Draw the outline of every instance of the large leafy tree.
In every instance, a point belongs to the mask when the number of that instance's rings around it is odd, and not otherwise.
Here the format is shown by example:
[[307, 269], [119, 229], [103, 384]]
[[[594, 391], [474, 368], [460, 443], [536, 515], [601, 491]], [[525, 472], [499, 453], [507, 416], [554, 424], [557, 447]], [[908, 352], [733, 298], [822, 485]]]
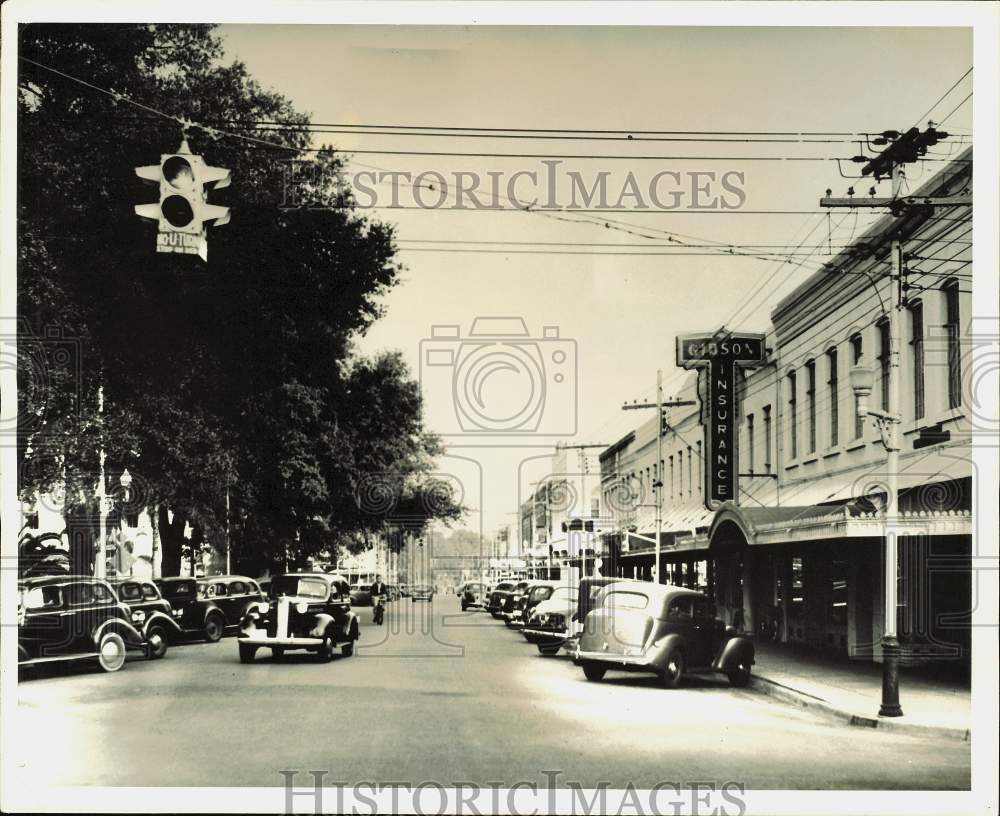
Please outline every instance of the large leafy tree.
[[[218, 541], [228, 521], [236, 553], [249, 569], [291, 553], [296, 557], [360, 542], [390, 522], [358, 500], [360, 474], [382, 473], [411, 498], [429, 489], [419, 483], [438, 447], [422, 429], [419, 392], [396, 354], [365, 360], [352, 353], [352, 340], [379, 316], [378, 297], [398, 281], [392, 228], [359, 214], [341, 180], [341, 160], [334, 150], [310, 151], [305, 117], [280, 95], [263, 89], [240, 63], [224, 64], [222, 44], [208, 25], [28, 25], [20, 33], [18, 306], [22, 349], [19, 452], [23, 495], [65, 484], [68, 516], [93, 532], [97, 453], [103, 443], [111, 482], [124, 466], [137, 478], [132, 503], [156, 508], [166, 574], [177, 573], [188, 528], [196, 545], [206, 536]], [[177, 148], [182, 138], [211, 164], [231, 168], [231, 223], [210, 233], [209, 264], [193, 256], [154, 254], [155, 228], [138, 221], [132, 207], [157, 195], [134, 176], [133, 167], [152, 163]], [[445, 501], [433, 505], [427, 516], [456, 517], [460, 508]], [[87, 540], [83, 535], [78, 561], [86, 562]], [[289, 178], [311, 180], [289, 188]], [[264, 122], [286, 123], [275, 132]]]

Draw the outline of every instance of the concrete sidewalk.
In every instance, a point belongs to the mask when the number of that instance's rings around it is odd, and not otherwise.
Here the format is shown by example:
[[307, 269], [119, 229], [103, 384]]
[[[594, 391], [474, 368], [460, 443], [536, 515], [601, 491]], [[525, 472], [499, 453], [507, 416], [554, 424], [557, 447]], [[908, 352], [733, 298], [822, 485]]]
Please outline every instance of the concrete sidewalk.
[[900, 668], [900, 701], [904, 715], [897, 718], [880, 717], [878, 713], [881, 697], [881, 665], [867, 662], [848, 662], [847, 658], [835, 658], [794, 646], [757, 641], [756, 645], [756, 663], [753, 670], [753, 689], [805, 707], [820, 709], [852, 725], [923, 734], [934, 734], [968, 741], [971, 728], [971, 691], [967, 684], [930, 678], [916, 670]]

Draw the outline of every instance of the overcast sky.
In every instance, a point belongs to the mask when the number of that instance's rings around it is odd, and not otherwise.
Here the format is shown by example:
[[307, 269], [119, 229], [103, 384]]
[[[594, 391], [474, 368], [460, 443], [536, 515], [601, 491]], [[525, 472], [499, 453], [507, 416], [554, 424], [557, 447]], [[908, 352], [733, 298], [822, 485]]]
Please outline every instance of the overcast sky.
[[[682, 379], [674, 363], [675, 334], [717, 328], [766, 330], [771, 306], [867, 223], [854, 215], [750, 214], [750, 210], [814, 210], [826, 187], [844, 195], [849, 184], [833, 161], [756, 161], [749, 158], [851, 157], [861, 148], [842, 136], [827, 144], [571, 139], [455, 138], [330, 133], [316, 136], [343, 149], [556, 155], [564, 157], [556, 170], [558, 203], [566, 204], [572, 189], [567, 172], [576, 172], [589, 188], [603, 170], [612, 205], [631, 172], [644, 196], [655, 173], [670, 171], [664, 187], [682, 196], [676, 211], [643, 213], [634, 197], [623, 200], [628, 210], [561, 219], [539, 213], [453, 209], [372, 209], [374, 216], [395, 223], [406, 269], [403, 282], [385, 298], [386, 315], [358, 345], [363, 353], [399, 348], [422, 379], [429, 423], [451, 446], [441, 468], [462, 482], [467, 503], [483, 511], [468, 522], [489, 532], [510, 521], [527, 483], [544, 475], [544, 460], [520, 463], [545, 451], [526, 444], [614, 442], [641, 414], [619, 410], [623, 401], [654, 397], [656, 368], [663, 367], [668, 397]], [[230, 55], [244, 61], [259, 82], [284, 94], [318, 123], [477, 128], [577, 129], [615, 131], [874, 132], [942, 120], [972, 91], [970, 75], [927, 115], [927, 111], [972, 65], [971, 34], [965, 29], [434, 28], [241, 25], [222, 27]], [[544, 327], [558, 327], [560, 338], [525, 348], [546, 381], [545, 390], [530, 392], [523, 370], [498, 367], [476, 387], [459, 386], [459, 402], [480, 396], [493, 417], [534, 399], [544, 399], [540, 430], [577, 431], [567, 436], [488, 437], [498, 448], [469, 448], [480, 439], [463, 433], [456, 415], [454, 365], [420, 369], [429, 350], [458, 349], [476, 317], [521, 316], [532, 339], [542, 339]], [[354, 154], [351, 168], [440, 173], [450, 181], [458, 171], [499, 174], [501, 195], [517, 170], [546, 175], [545, 159]], [[685, 251], [681, 242], [794, 246], [815, 228], [803, 249], [821, 248], [811, 257], [795, 256], [794, 263], [691, 249], [694, 255], [595, 255], [610, 252]], [[723, 173], [742, 193], [738, 210], [691, 212], [690, 172], [716, 173], [709, 196], [716, 196]], [[971, 132], [971, 103], [965, 103], [943, 125], [951, 133]], [[427, 344], [434, 325], [459, 325], [459, 337]], [[911, 165], [911, 186], [942, 164]], [[374, 184], [380, 205], [390, 204], [391, 184]], [[522, 204], [534, 198], [524, 177], [515, 189]], [[593, 156], [654, 156], [659, 159], [570, 158], [570, 154]], [[400, 204], [414, 205], [412, 188], [399, 187]], [[633, 225], [610, 229], [598, 222], [607, 217]], [[862, 196], [871, 184], [867, 180], [856, 184]]]

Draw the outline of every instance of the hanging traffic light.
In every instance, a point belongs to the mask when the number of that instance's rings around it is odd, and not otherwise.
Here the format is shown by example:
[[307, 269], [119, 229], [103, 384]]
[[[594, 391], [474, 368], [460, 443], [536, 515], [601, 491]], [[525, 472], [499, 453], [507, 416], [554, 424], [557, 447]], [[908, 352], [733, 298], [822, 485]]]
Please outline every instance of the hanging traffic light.
[[158, 224], [157, 251], [198, 255], [207, 261], [207, 228], [210, 224], [216, 226], [228, 223], [230, 216], [229, 208], [208, 203], [208, 192], [226, 187], [230, 184], [230, 171], [225, 168], [208, 166], [201, 156], [192, 154], [185, 138], [176, 153], [161, 155], [160, 164], [135, 167], [136, 176], [159, 185], [160, 197], [158, 203], [135, 205], [136, 215]]
[[666, 407], [661, 407], [660, 412], [660, 436], [666, 435], [666, 434], [670, 428], [668, 421], [668, 411]]

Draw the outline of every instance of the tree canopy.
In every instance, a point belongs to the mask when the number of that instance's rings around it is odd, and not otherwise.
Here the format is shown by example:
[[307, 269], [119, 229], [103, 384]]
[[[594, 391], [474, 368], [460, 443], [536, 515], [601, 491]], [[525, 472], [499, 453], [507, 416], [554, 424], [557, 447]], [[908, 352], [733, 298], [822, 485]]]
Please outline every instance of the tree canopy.
[[[63, 25], [37, 24], [20, 30], [18, 177], [19, 416], [19, 488], [24, 498], [57, 485], [66, 487], [67, 515], [92, 520], [99, 448], [107, 450], [109, 485], [126, 466], [135, 478], [132, 502], [159, 509], [165, 575], [178, 570], [185, 526], [217, 539], [225, 526], [227, 492], [233, 551], [251, 568], [291, 551], [302, 557], [354, 542], [392, 522], [367, 508], [357, 492], [366, 474], [383, 474], [398, 494], [426, 509], [425, 517], [456, 518], [461, 511], [453, 502], [421, 503], [418, 497], [441, 488], [423, 483], [439, 444], [423, 428], [419, 390], [397, 353], [365, 359], [354, 351], [353, 341], [380, 316], [379, 297], [399, 281], [392, 226], [358, 213], [341, 177], [342, 159], [331, 147], [309, 150], [308, 118], [279, 94], [262, 88], [239, 62], [226, 63], [222, 42], [208, 25]], [[209, 233], [209, 263], [192, 256], [155, 253], [155, 228], [135, 217], [133, 205], [155, 200], [157, 192], [136, 177], [133, 170], [177, 149], [183, 137], [208, 164], [231, 168], [233, 183], [216, 201], [232, 207], [232, 222]], [[312, 179], [296, 192], [306, 206], [288, 207], [287, 182], [293, 170]], [[291, 123], [276, 133], [263, 122]], [[98, 388], [103, 392], [103, 412], [98, 414]]]

